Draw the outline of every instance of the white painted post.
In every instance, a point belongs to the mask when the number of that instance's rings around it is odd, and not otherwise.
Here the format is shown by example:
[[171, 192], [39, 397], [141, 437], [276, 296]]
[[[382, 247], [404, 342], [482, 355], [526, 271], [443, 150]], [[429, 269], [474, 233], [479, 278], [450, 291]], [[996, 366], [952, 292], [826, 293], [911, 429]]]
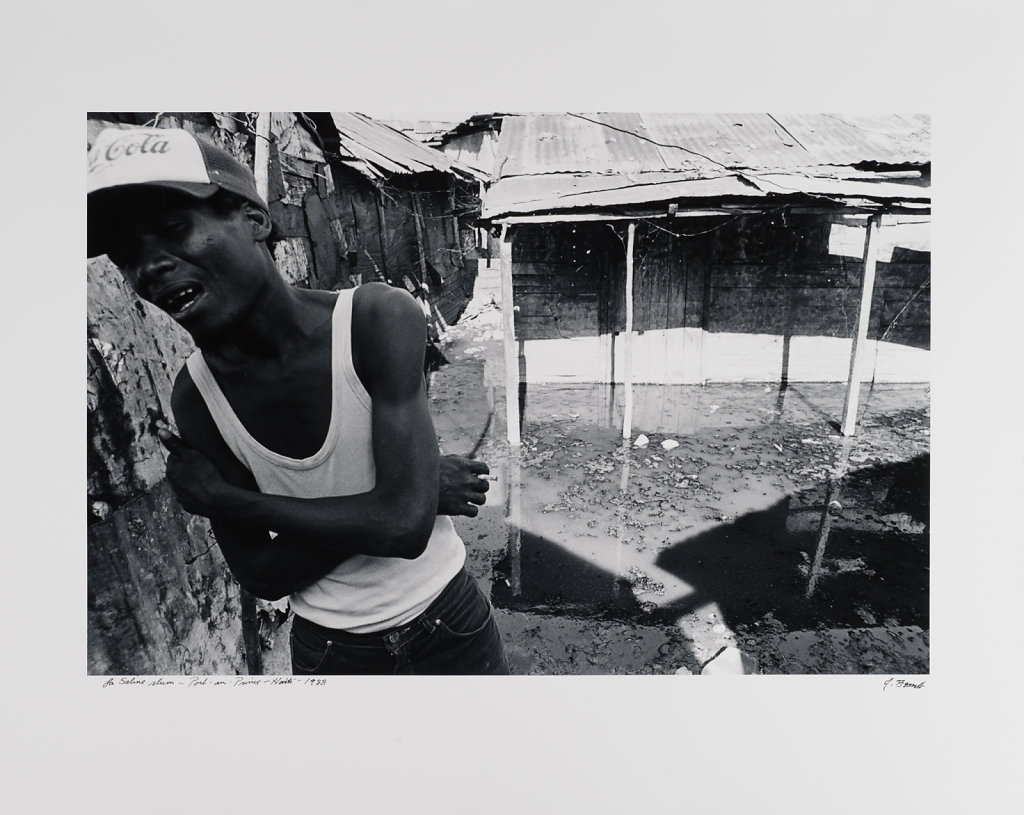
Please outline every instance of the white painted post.
[[634, 250], [635, 229], [636, 223], [631, 221], [628, 225], [628, 234], [626, 250], [626, 280], [625, 284], [626, 318], [623, 353], [625, 393], [624, 398], [624, 416], [622, 438], [627, 439], [631, 437], [633, 406], [632, 334], [633, 330], [633, 288], [634, 266], [633, 260]]
[[860, 388], [863, 353], [870, 317], [879, 241], [878, 234], [881, 218], [880, 214], [875, 214], [868, 218], [860, 301], [857, 320], [857, 328], [852, 344], [848, 386], [844, 406], [841, 433], [846, 436], [853, 436], [856, 431], [856, 419]]
[[519, 355], [515, 336], [512, 267], [512, 244], [508, 224], [503, 224], [500, 246], [500, 264], [502, 299], [503, 344], [505, 368], [507, 432], [508, 443], [512, 447], [518, 447], [521, 442], [519, 424]]
[[270, 158], [271, 112], [261, 112], [257, 114], [254, 162], [254, 174], [257, 192], [269, 206], [269, 168]]

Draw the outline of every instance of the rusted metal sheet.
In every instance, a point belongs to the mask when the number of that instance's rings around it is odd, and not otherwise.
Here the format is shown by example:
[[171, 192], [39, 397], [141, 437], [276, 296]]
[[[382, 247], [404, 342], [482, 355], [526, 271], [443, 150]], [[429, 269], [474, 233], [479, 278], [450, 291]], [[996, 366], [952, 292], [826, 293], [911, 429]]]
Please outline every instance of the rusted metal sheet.
[[649, 141], [622, 133], [618, 128], [634, 131], [639, 127], [639, 114], [621, 114], [609, 126], [572, 114], [507, 116], [503, 121], [498, 156], [499, 177], [556, 173], [636, 173], [684, 169], [680, 166], [666, 164], [656, 145]]
[[341, 142], [339, 150], [343, 155], [356, 160], [354, 166], [370, 178], [379, 178], [383, 174], [412, 174], [428, 172], [444, 172], [471, 178], [481, 177], [479, 172], [456, 162], [441, 153], [406, 136], [390, 127], [358, 113], [330, 112], [339, 134]]
[[591, 114], [566, 113], [516, 116], [508, 116], [503, 120], [500, 152], [501, 176], [563, 172], [621, 172], [640, 173], [670, 171], [720, 174], [722, 170], [737, 167], [794, 167], [815, 164], [813, 156], [791, 138], [785, 136], [769, 114], [598, 113]]
[[715, 113], [699, 114], [646, 113], [642, 116], [643, 134], [662, 145], [662, 153], [669, 154], [691, 152], [701, 154], [722, 167], [777, 168], [804, 167], [818, 163], [808, 148], [790, 137], [770, 113], [744, 114]]
[[897, 179], [882, 173], [874, 179], [854, 166], [867, 163], [885, 166], [921, 165], [929, 162], [929, 117], [922, 115], [830, 115], [601, 113], [505, 115], [497, 148], [495, 180], [485, 198], [482, 216], [649, 203], [691, 197], [740, 196], [745, 198], [792, 194], [848, 198], [929, 201], [931, 193], [920, 178]]
[[899, 183], [891, 181], [873, 181], [853, 179], [824, 178], [794, 173], [773, 173], [765, 174], [743, 173], [743, 177], [766, 193], [783, 194], [800, 193], [829, 196], [871, 198], [894, 200], [931, 200], [930, 188], [912, 183]]
[[929, 162], [929, 116], [922, 115], [880, 114], [876, 115], [679, 113], [509, 114], [503, 118], [498, 157], [500, 177], [564, 172], [575, 173], [694, 171], [719, 173], [727, 168], [789, 169], [825, 165], [849, 165], [865, 162], [894, 164]]
[[930, 162], [930, 116], [923, 114], [776, 114], [775, 118], [813, 154], [815, 164], [855, 164], [863, 162], [876, 162], [886, 164], [922, 164]]
[[[930, 192], [920, 178], [897, 179], [880, 172], [875, 178], [853, 165], [918, 166], [929, 162], [929, 117], [924, 115], [738, 114], [650, 113], [505, 114], [496, 153], [495, 180], [485, 198], [483, 217], [582, 207], [607, 207], [691, 197], [801, 193], [879, 199], [929, 200]], [[717, 184], [693, 185], [697, 180], [715, 180]]]
[[576, 208], [639, 204], [690, 198], [742, 197], [765, 198], [765, 193], [735, 175], [699, 179], [665, 173], [656, 173], [642, 176], [608, 175], [591, 176], [562, 174], [506, 178], [492, 185], [484, 199], [481, 217], [488, 218], [508, 213], [523, 213]]

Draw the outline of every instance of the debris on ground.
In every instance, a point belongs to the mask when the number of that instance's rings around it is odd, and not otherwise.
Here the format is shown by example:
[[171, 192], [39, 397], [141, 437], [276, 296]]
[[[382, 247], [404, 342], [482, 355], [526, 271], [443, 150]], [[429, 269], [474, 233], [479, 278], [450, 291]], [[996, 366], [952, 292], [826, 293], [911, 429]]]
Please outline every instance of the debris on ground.
[[730, 673], [926, 673], [928, 669], [928, 517], [929, 389], [924, 386], [864, 386], [857, 436], [847, 439], [835, 433], [844, 400], [844, 384], [649, 386], [642, 404], [661, 404], [661, 412], [634, 413], [635, 440], [622, 440], [621, 416], [610, 415], [607, 386], [526, 385], [519, 454], [510, 454], [501, 420], [484, 424], [489, 411], [499, 418], [504, 413], [500, 311], [491, 305], [468, 313], [449, 332], [444, 353], [450, 362], [432, 375], [430, 398], [443, 448], [472, 440], [505, 492], [491, 496], [476, 518], [456, 518], [456, 527], [467, 544], [467, 566], [491, 598], [515, 674], [656, 673], [719, 675]]

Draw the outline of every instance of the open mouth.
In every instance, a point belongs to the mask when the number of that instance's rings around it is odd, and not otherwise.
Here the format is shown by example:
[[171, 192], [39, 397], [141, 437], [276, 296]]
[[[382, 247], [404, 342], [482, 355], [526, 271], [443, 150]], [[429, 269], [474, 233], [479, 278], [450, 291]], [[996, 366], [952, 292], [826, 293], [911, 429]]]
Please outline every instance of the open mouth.
[[180, 317], [188, 312], [202, 296], [203, 290], [201, 286], [194, 284], [186, 284], [163, 293], [156, 298], [156, 305], [173, 316]]

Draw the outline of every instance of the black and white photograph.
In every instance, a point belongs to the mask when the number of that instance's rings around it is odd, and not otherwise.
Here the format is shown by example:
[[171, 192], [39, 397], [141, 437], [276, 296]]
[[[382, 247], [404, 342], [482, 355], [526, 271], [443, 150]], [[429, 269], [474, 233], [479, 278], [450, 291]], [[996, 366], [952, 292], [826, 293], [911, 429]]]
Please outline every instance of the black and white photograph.
[[561, 674], [880, 674], [925, 678], [929, 669], [930, 273], [930, 117], [921, 113], [473, 113], [427, 116], [344, 112], [89, 113], [89, 642], [89, 672], [96, 675]]
[[20, 8], [3, 29], [5, 190], [5, 512], [2, 811], [124, 815], [319, 810], [353, 813], [818, 813], [1015, 812], [1018, 653], [1012, 635], [1021, 555], [1015, 531], [1024, 449], [1014, 421], [1020, 400], [1019, 139], [1020, 10], [1014, 6], [788, 0], [773, 4], [407, 2], [251, 4], [183, 1], [161, 6], [106, 0], [84, 6]]

